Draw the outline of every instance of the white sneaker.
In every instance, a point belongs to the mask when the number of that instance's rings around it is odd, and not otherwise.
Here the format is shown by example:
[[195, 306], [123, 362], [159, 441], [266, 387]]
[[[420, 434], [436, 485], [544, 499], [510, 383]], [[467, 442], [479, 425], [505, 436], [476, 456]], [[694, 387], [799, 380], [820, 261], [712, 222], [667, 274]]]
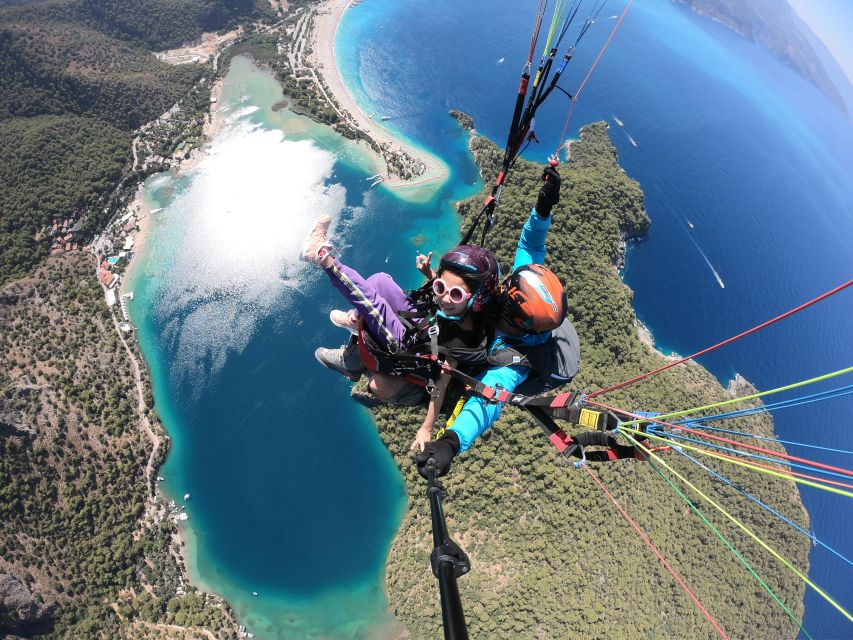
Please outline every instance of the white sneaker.
[[354, 335], [358, 333], [359, 323], [358, 317], [354, 310], [345, 311], [337, 310], [332, 310], [329, 315], [331, 321], [334, 325], [348, 330]]
[[308, 237], [303, 244], [300, 253], [300, 260], [307, 262], [312, 262], [318, 265], [326, 255], [333, 250], [333, 246], [327, 241], [327, 233], [332, 220], [330, 215], [322, 215], [317, 219], [313, 228]]

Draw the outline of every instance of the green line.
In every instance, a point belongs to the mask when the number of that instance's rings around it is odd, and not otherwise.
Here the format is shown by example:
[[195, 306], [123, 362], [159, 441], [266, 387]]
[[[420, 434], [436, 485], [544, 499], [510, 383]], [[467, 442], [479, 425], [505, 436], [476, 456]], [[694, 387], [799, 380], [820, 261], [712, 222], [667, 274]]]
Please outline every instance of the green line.
[[543, 52], [542, 57], [545, 58], [549, 55], [552, 40], [559, 27], [559, 23], [562, 22], [564, 15], [565, 7], [568, 0], [559, 0], [555, 6], [555, 7], [551, 25], [549, 29], [548, 35]]
[[[812, 637], [803, 626], [801, 621], [791, 612], [772, 589], [756, 572], [748, 562], [707, 518], [704, 514], [650, 459], [649, 462], [653, 468], [677, 493], [717, 536], [758, 581], [763, 587], [783, 609], [790, 618], [794, 621], [809, 640], [813, 640]], [[633, 437], [625, 436], [635, 447], [640, 445]]]
[[677, 446], [689, 450], [695, 451], [703, 455], [708, 456], [729, 463], [744, 467], [776, 477], [802, 484], [826, 491], [853, 498], [853, 492], [848, 491], [829, 486], [818, 482], [811, 481], [761, 467], [756, 466], [746, 462], [729, 458], [700, 447], [685, 444], [680, 442], [676, 443], [672, 440], [657, 435], [628, 428], [620, 424], [619, 427], [619, 432], [624, 434], [631, 433], [666, 442], [670, 446]]
[[[848, 373], [853, 372], [853, 366], [834, 372], [774, 389], [716, 403], [685, 410], [654, 416], [653, 420], [662, 420], [675, 417], [678, 417], [692, 413], [758, 398], [768, 395], [796, 388], [836, 377]], [[626, 425], [630, 425], [649, 421], [642, 419], [636, 419], [625, 423]]]
[[830, 596], [786, 559], [722, 507], [691, 483], [656, 454], [643, 448], [644, 454], [654, 459], [676, 477], [729, 519], [750, 537], [759, 544], [775, 558], [786, 566], [797, 576], [810, 586], [829, 603], [846, 617], [849, 621], [853, 622], [853, 616]]

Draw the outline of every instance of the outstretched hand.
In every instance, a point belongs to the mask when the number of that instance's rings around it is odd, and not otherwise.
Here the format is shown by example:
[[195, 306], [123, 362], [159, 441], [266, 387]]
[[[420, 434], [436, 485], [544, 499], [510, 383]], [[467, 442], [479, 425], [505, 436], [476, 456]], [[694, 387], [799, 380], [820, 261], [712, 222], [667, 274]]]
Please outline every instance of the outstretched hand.
[[432, 252], [430, 252], [426, 255], [420, 254], [416, 257], [416, 267], [427, 279], [431, 279], [435, 277], [435, 274], [431, 267], [431, 262]]

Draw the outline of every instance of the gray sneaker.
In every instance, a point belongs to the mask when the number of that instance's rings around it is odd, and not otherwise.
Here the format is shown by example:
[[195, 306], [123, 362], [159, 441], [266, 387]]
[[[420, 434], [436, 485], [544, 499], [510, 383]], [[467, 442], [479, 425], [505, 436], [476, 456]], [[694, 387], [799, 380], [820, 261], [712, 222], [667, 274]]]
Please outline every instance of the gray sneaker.
[[359, 379], [364, 368], [358, 350], [358, 345], [356, 341], [351, 341], [337, 349], [331, 349], [320, 347], [315, 352], [315, 358], [325, 367], [332, 369], [345, 376], [349, 379], [354, 382]]

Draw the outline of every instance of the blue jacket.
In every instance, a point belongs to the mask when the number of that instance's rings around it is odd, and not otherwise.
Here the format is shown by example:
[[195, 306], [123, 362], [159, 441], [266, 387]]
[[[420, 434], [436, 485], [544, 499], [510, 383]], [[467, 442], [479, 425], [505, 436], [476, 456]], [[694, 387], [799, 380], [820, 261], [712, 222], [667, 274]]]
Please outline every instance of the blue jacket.
[[[487, 403], [481, 398], [473, 397], [468, 400], [450, 428], [459, 438], [462, 452], [467, 450], [479, 436], [489, 428], [500, 416], [503, 405], [499, 403]], [[551, 216], [542, 219], [533, 208], [522, 230], [512, 270], [528, 264], [544, 264], [546, 252], [545, 239], [551, 224]], [[529, 372], [529, 368], [517, 366], [492, 367], [475, 377], [485, 384], [511, 392], [526, 379]], [[522, 343], [529, 345], [541, 344], [550, 338], [550, 333], [525, 335], [520, 338]], [[491, 353], [506, 347], [505, 336], [499, 330], [489, 349]], [[519, 338], [512, 338], [517, 343]]]

